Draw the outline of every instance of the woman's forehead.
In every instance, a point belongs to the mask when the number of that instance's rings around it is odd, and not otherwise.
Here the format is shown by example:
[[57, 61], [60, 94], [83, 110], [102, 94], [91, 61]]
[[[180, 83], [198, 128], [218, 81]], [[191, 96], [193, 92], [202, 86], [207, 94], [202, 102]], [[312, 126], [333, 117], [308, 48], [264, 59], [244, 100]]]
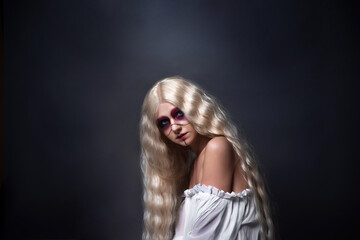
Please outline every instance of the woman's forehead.
[[173, 111], [178, 108], [172, 104], [167, 102], [163, 102], [159, 104], [158, 109], [158, 117], [164, 116], [168, 116], [171, 115], [172, 111]]

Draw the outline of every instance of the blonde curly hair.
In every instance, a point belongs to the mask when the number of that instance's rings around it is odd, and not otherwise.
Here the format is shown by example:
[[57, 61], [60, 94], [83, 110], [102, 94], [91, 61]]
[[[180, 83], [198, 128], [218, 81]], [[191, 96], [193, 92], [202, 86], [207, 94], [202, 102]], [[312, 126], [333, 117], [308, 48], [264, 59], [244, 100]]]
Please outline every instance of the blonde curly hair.
[[181, 195], [188, 186], [189, 180], [189, 150], [170, 141], [160, 133], [156, 123], [158, 106], [161, 102], [169, 102], [183, 111], [194, 128], [200, 134], [212, 138], [216, 136], [224, 136], [232, 145], [241, 163], [236, 166], [241, 166], [248, 184], [254, 193], [263, 231], [269, 240], [273, 238], [273, 225], [266, 190], [256, 162], [252, 156], [250, 149], [245, 140], [239, 137], [237, 128], [230, 120], [222, 106], [209, 94], [190, 81], [178, 76], [163, 79], [155, 83], [146, 95], [142, 107], [142, 114], [140, 122], [140, 137], [142, 149], [141, 154], [141, 166], [143, 174], [144, 192], [144, 226], [143, 239], [169, 239], [173, 238], [178, 207], [181, 200]]

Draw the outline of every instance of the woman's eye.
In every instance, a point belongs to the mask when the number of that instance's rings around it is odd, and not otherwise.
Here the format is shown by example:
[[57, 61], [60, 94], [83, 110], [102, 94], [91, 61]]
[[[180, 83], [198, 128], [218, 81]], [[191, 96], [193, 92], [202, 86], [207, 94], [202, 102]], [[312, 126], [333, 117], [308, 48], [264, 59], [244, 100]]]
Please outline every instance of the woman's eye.
[[169, 124], [169, 120], [167, 119], [160, 119], [158, 122], [158, 126], [162, 129], [168, 128], [167, 127]]
[[184, 113], [180, 110], [176, 112], [175, 118], [180, 120], [184, 118], [185, 114], [184, 116]]

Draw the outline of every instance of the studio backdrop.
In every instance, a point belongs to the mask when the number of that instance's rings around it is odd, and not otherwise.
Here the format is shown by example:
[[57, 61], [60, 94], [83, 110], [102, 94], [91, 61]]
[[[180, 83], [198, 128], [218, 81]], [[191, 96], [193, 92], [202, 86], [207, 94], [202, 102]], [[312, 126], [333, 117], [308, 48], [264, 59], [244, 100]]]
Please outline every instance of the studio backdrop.
[[343, 1], [176, 1], [154, 0], [117, 1], [113, 0], [84, 1], [38, 0], [34, 1], [4, 0], [2, 4], [4, 65], [4, 165], [2, 190], [2, 204], [1, 239], [140, 239], [143, 225], [142, 184], [140, 161], [139, 122], [142, 102], [146, 93], [156, 81], [169, 76], [179, 75], [195, 82], [215, 97], [227, 110], [251, 145], [266, 180], [274, 214], [277, 239], [344, 239], [357, 229], [359, 195], [356, 183], [358, 172], [356, 168], [357, 136], [359, 115], [355, 97], [357, 91], [354, 84], [359, 78], [359, 16], [356, 4]]

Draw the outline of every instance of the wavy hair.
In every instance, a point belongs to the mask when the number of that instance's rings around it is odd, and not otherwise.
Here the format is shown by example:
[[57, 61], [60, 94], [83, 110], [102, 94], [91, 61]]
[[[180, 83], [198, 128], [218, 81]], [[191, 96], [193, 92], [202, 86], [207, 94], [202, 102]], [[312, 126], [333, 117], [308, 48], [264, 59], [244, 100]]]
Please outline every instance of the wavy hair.
[[141, 154], [141, 166], [143, 175], [144, 193], [144, 226], [143, 239], [172, 239], [174, 232], [177, 213], [182, 193], [189, 184], [189, 150], [170, 141], [160, 133], [156, 123], [158, 106], [162, 102], [169, 102], [183, 111], [194, 128], [200, 134], [212, 138], [216, 136], [224, 136], [232, 145], [240, 162], [237, 166], [242, 166], [248, 185], [254, 192], [256, 203], [264, 233], [268, 240], [273, 238], [273, 225], [266, 190], [256, 162], [246, 141], [240, 137], [236, 126], [230, 120], [225, 110], [212, 96], [190, 81], [178, 76], [163, 79], [155, 83], [146, 95], [142, 107], [142, 114], [140, 122], [140, 137], [142, 149]]

